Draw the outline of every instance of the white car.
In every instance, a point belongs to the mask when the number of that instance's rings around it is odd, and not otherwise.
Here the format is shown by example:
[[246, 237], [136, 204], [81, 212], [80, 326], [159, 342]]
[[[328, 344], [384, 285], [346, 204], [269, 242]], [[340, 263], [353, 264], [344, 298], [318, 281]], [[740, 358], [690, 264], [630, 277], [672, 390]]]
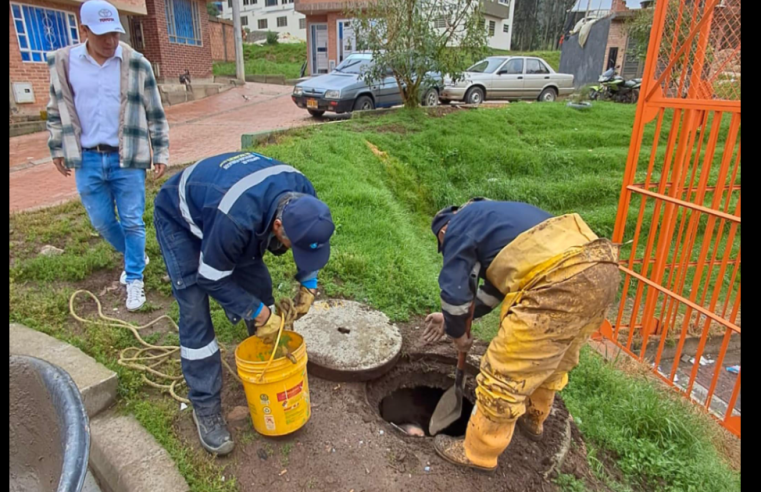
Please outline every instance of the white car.
[[505, 99], [509, 100], [530, 99], [548, 102], [554, 101], [560, 96], [566, 96], [574, 93], [574, 75], [556, 73], [545, 60], [536, 57], [510, 56], [487, 57], [466, 70], [461, 80], [455, 82], [449, 78], [445, 79], [445, 86], [440, 95], [440, 100], [444, 104], [454, 101], [462, 101], [469, 104], [479, 104], [486, 100]]

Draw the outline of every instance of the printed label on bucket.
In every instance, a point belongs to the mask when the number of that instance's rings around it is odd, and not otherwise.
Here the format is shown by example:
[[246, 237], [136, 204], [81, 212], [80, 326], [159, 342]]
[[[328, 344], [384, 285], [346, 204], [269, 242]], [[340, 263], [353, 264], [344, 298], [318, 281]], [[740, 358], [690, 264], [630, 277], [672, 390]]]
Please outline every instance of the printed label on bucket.
[[304, 382], [302, 381], [296, 386], [286, 391], [278, 393], [277, 396], [278, 402], [282, 402], [293, 398], [299, 394], [303, 389]]
[[276, 429], [275, 422], [275, 418], [271, 415], [265, 415], [264, 417], [265, 425], [267, 429], [268, 430], [273, 431]]
[[305, 421], [308, 415], [309, 407], [308, 403], [303, 402], [299, 402], [292, 405], [284, 409], [284, 413], [287, 425], [293, 424], [293, 423]]

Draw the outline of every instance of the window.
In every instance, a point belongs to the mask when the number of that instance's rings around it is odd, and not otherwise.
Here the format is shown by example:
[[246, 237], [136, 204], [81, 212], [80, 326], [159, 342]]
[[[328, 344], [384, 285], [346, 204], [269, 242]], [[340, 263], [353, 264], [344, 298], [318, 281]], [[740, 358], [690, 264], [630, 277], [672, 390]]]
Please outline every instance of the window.
[[33, 6], [16, 4], [11, 4], [13, 20], [15, 25], [22, 61], [27, 62], [46, 62], [46, 54], [66, 46], [79, 43], [79, 36], [76, 16], [72, 13]]
[[306, 19], [304, 18], [300, 19], [299, 20], [299, 29], [306, 29]]
[[247, 26], [248, 24], [248, 17], [246, 16], [242, 16], [241, 19], [241, 25], [243, 26]]
[[277, 27], [287, 27], [287, 16], [277, 17]]
[[228, 0], [228, 8], [232, 9], [232, 0]]
[[499, 3], [503, 5], [509, 6], [510, 2], [509, 0], [498, 0]]
[[490, 37], [493, 37], [495, 34], [496, 26], [496, 22], [494, 21], [489, 21], [489, 28], [488, 33]]
[[467, 69], [467, 72], [480, 73], [494, 73], [500, 65], [504, 62], [504, 58], [488, 58], [479, 62]]
[[505, 33], [509, 33], [510, 25], [508, 22], [505, 22], [503, 25], [503, 32]]
[[615, 69], [617, 65], [617, 64], [619, 49], [618, 47], [611, 47], [609, 50], [607, 69]]
[[294, 0], [282, 0], [282, 5], [285, 5], [294, 3]]
[[269, 7], [278, 5], [278, 1], [276, 0], [265, 0], [265, 6]]
[[546, 67], [540, 60], [536, 59], [527, 59], [527, 67], [526, 74], [549, 74], [549, 70]]
[[339, 72], [349, 74], [362, 74], [368, 69], [372, 67], [372, 58], [370, 55], [360, 54], [351, 54], [340, 64], [334, 69]]
[[165, 0], [165, 6], [169, 39], [171, 43], [184, 44], [198, 46], [202, 46], [201, 27], [198, 3], [192, 0]]
[[258, 22], [257, 26], [259, 30], [264, 30], [268, 29], [268, 23], [267, 19], [259, 19]]
[[521, 57], [516, 59], [513, 59], [507, 62], [507, 63], [499, 73], [516, 74], [523, 74], [524, 61]]
[[443, 16], [438, 18], [434, 21], [434, 24], [435, 28], [444, 29], [447, 27], [447, 18]]
[[251, 0], [243, 0], [243, 5], [245, 6], [249, 6], [251, 4]]

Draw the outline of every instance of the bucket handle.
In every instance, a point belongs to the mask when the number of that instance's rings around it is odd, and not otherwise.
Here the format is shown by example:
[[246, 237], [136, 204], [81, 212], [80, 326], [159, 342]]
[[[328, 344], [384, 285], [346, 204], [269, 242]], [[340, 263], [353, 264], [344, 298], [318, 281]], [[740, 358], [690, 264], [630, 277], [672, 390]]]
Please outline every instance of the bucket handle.
[[271, 355], [269, 360], [263, 370], [258, 376], [256, 381], [257, 385], [261, 380], [273, 361], [284, 329], [285, 323], [285, 317], [281, 317], [281, 321], [276, 341], [275, 341]]

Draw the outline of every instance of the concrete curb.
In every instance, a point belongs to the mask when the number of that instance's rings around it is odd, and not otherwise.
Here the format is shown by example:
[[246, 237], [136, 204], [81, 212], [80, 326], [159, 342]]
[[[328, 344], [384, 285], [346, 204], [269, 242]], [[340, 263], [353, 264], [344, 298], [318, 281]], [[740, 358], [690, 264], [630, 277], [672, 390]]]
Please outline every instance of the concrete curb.
[[9, 346], [11, 354], [32, 356], [47, 361], [60, 367], [70, 374], [81, 394], [88, 414], [91, 418], [113, 404], [115, 400], [118, 381], [116, 373], [103, 366], [77, 348], [42, 333], [18, 324], [9, 324]]
[[[107, 492], [152, 492], [159, 491], [186, 492], [189, 487], [166, 450], [144, 429], [134, 417], [119, 415], [112, 411], [102, 412], [114, 403], [118, 382], [116, 373], [103, 366], [77, 348], [42, 333], [18, 324], [9, 324], [9, 342], [10, 354], [33, 356], [57, 365], [70, 374], [81, 394], [90, 419], [91, 444], [89, 468]], [[89, 490], [97, 490], [90, 479]]]
[[188, 485], [177, 469], [175, 464], [167, 452], [139, 423], [134, 417], [119, 415], [111, 411], [91, 420], [91, 438], [90, 465], [96, 477], [111, 492], [148, 492], [161, 491], [184, 492], [190, 490]]

